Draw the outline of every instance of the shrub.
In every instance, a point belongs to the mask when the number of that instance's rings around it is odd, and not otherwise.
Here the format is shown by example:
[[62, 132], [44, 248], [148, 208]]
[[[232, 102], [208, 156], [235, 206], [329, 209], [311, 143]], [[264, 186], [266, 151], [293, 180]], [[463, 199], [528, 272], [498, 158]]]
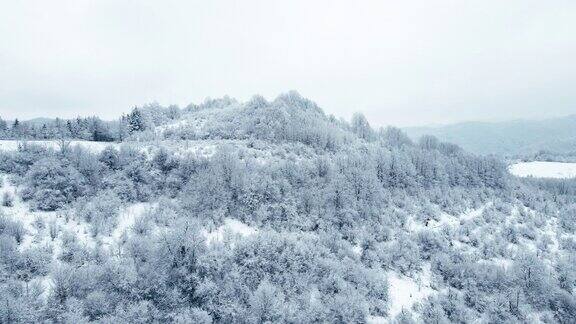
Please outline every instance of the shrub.
[[71, 202], [86, 192], [85, 179], [76, 169], [55, 158], [45, 158], [38, 161], [32, 165], [26, 175], [25, 181], [28, 186], [23, 194], [23, 198], [28, 198], [32, 199], [32, 207], [36, 209], [47, 211], [52, 211], [62, 207], [67, 203]]
[[560, 210], [559, 215], [559, 221], [562, 227], [566, 230], [570, 232], [572, 232], [576, 230], [576, 204], [572, 205], [570, 205]]
[[138, 235], [146, 235], [150, 232], [151, 228], [150, 219], [146, 214], [136, 218], [132, 227], [133, 232], [137, 234]]
[[98, 160], [109, 168], [115, 170], [119, 168], [120, 166], [120, 156], [118, 150], [111, 146], [107, 146], [98, 156]]
[[78, 206], [77, 213], [84, 220], [91, 224], [92, 235], [95, 236], [100, 233], [108, 234], [116, 224], [118, 214], [120, 210], [121, 202], [117, 195], [113, 192], [109, 191], [105, 191], [90, 199], [83, 202]]
[[14, 195], [9, 192], [4, 192], [4, 194], [2, 196], [2, 206], [7, 207], [13, 207], [14, 205]]
[[55, 220], [51, 220], [53, 221], [50, 221], [48, 227], [50, 238], [53, 240], [57, 237], [60, 230], [59, 226]]
[[189, 323], [208, 324], [212, 324], [212, 318], [209, 313], [201, 309], [197, 308], [189, 308], [191, 309], [186, 309], [179, 311], [174, 315], [173, 319], [174, 323], [181, 324]]
[[19, 245], [23, 240], [24, 236], [26, 233], [23, 223], [21, 221], [13, 220], [4, 215], [0, 213], [0, 235], [3, 234], [13, 238]]

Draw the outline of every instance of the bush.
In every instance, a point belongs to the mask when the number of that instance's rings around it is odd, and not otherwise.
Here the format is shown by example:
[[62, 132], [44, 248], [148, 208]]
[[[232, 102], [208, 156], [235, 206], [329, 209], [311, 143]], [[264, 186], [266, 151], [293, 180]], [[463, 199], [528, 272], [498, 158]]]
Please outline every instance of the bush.
[[119, 168], [120, 166], [120, 156], [118, 150], [111, 146], [107, 146], [98, 156], [98, 160], [109, 168], [115, 170]]
[[0, 213], [0, 235], [3, 234], [13, 238], [19, 244], [23, 241], [24, 235], [27, 234], [23, 224], [21, 221], [13, 220], [4, 215]]
[[87, 222], [91, 224], [92, 235], [95, 236], [100, 233], [109, 234], [116, 224], [118, 214], [120, 210], [121, 202], [117, 195], [113, 192], [109, 191], [104, 191], [96, 196], [79, 204], [77, 211], [78, 215]]
[[88, 315], [91, 320], [96, 320], [107, 314], [110, 310], [111, 306], [109, 297], [103, 293], [99, 291], [95, 291], [87, 295], [84, 302], [85, 313]]
[[205, 311], [198, 308], [188, 308], [190, 309], [185, 309], [178, 312], [174, 315], [173, 319], [174, 323], [181, 324], [191, 323], [204, 324], [210, 324], [213, 322], [212, 318], [209, 313]]
[[19, 277], [26, 281], [28, 281], [36, 276], [43, 276], [49, 273], [49, 266], [52, 260], [52, 254], [50, 249], [44, 248], [32, 248], [25, 250], [21, 253], [19, 263]]
[[559, 216], [559, 220], [561, 225], [566, 231], [573, 232], [576, 230], [576, 204], [575, 204], [565, 207], [560, 210]]
[[90, 252], [85, 246], [81, 245], [74, 233], [68, 231], [64, 231], [61, 236], [62, 245], [60, 253], [57, 257], [62, 261], [78, 265], [85, 263], [90, 257]]
[[148, 214], [146, 212], [145, 214], [141, 216], [136, 218], [133, 225], [132, 226], [132, 231], [138, 235], [146, 236], [151, 230], [150, 218], [146, 215]]
[[53, 220], [49, 222], [48, 227], [49, 235], [52, 241], [53, 240], [58, 236], [60, 230], [59, 226], [55, 220]]
[[74, 168], [60, 160], [55, 158], [45, 158], [38, 161], [32, 165], [26, 175], [25, 180], [27, 187], [23, 194], [23, 198], [27, 198], [32, 199], [32, 207], [36, 209], [47, 211], [52, 211], [58, 209], [71, 202], [82, 195], [86, 192], [86, 186], [84, 177]]
[[13, 207], [14, 205], [14, 195], [8, 192], [4, 192], [4, 193], [2, 196], [2, 206], [7, 207]]

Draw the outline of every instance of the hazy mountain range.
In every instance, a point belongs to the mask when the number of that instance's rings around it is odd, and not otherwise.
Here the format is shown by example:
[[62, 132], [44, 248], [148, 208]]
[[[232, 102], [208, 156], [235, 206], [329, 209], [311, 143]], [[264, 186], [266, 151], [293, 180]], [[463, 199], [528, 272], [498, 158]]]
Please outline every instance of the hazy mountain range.
[[543, 150], [560, 153], [576, 152], [576, 115], [542, 120], [519, 120], [499, 122], [465, 122], [443, 126], [419, 127], [403, 128], [412, 139], [417, 139], [423, 135], [433, 135], [442, 140], [457, 144], [466, 150], [479, 154], [494, 154], [506, 156], [532, 154]]

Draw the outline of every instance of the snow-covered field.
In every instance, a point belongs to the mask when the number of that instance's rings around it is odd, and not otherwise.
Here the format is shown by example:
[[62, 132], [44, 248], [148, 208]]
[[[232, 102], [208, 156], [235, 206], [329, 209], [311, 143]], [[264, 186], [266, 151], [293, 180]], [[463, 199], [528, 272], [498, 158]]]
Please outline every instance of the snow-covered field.
[[422, 302], [430, 295], [436, 292], [431, 286], [431, 275], [430, 266], [428, 263], [421, 272], [413, 275], [413, 278], [392, 271], [388, 272], [390, 307], [388, 317], [372, 316], [369, 317], [367, 322], [370, 324], [378, 324], [391, 323], [402, 311], [410, 311], [415, 304]]
[[251, 235], [256, 234], [259, 230], [245, 224], [240, 221], [235, 219], [228, 218], [224, 220], [224, 224], [219, 227], [215, 230], [210, 232], [204, 232], [206, 239], [206, 243], [210, 244], [223, 241], [226, 235], [233, 235], [242, 237]]
[[389, 282], [390, 305], [389, 316], [391, 318], [395, 318], [398, 314], [404, 310], [410, 310], [415, 303], [422, 302], [426, 297], [435, 292], [430, 286], [431, 279], [430, 278], [431, 274], [429, 265], [427, 265], [422, 272], [417, 275], [415, 279], [392, 272], [388, 274]]
[[[111, 142], [100, 142], [77, 140], [68, 141], [69, 147], [74, 147], [78, 146], [91, 152], [97, 154], [104, 150], [106, 147], [111, 146], [118, 149], [122, 146], [131, 146], [137, 148], [147, 155], [161, 147], [177, 151], [180, 155], [193, 154], [200, 156], [208, 157], [214, 154], [218, 141], [180, 141], [176, 142], [168, 141], [132, 142], [117, 143]], [[61, 142], [54, 140], [40, 140], [28, 141], [6, 140], [0, 140], [0, 151], [16, 151], [20, 145], [37, 145], [46, 148], [50, 148], [56, 150], [60, 150]]]
[[509, 172], [515, 176], [524, 177], [553, 178], [572, 178], [576, 177], [576, 163], [551, 162], [536, 161], [532, 162], [522, 162], [514, 164], [509, 167]]
[[[0, 140], [0, 151], [14, 151], [18, 149], [19, 145], [28, 144], [41, 146], [46, 148], [59, 149], [61, 144], [59, 141], [51, 140], [33, 140], [29, 141], [7, 140]], [[73, 140], [69, 142], [70, 147], [79, 146], [88, 150], [92, 152], [98, 153], [108, 146], [117, 146], [117, 143], [101, 142], [86, 141], [78, 140]]]

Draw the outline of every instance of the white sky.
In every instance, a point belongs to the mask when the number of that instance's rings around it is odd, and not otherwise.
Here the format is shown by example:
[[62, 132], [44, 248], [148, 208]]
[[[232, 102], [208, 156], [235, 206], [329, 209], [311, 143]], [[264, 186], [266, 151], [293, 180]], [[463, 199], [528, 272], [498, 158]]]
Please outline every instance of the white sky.
[[242, 1], [52, 0], [0, 0], [0, 114], [4, 119], [86, 115], [98, 115], [107, 119], [115, 118], [133, 106], [153, 101], [184, 106], [191, 102], [199, 103], [207, 97], [231, 96], [245, 101], [256, 93], [272, 99], [280, 93], [293, 89], [318, 103], [326, 112], [347, 118], [355, 111], [362, 111], [373, 125], [393, 124], [401, 126], [461, 121], [552, 117], [576, 112], [576, 0], [456, 0], [304, 1], [246, 0]]

